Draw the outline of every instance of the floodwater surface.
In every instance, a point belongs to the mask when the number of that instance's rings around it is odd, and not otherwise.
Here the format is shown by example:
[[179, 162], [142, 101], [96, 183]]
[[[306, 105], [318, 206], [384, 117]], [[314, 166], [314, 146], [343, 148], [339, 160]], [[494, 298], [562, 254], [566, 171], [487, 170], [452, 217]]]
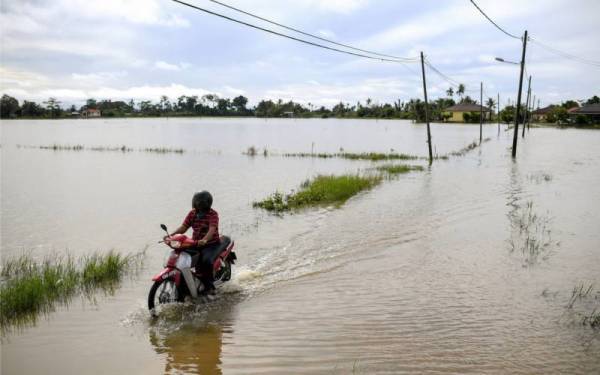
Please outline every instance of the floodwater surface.
[[[252, 208], [252, 203], [274, 192], [290, 192], [308, 178], [321, 174], [357, 173], [379, 165], [368, 161], [282, 157], [286, 152], [395, 152], [426, 156], [426, 127], [405, 121], [214, 119], [185, 119], [10, 121], [2, 122], [1, 171], [2, 259], [28, 252], [40, 260], [49, 254], [81, 255], [112, 250], [130, 254], [146, 249], [145, 265], [113, 294], [98, 293], [93, 301], [77, 298], [29, 326], [7, 333], [2, 340], [2, 374], [108, 374], [188, 374], [507, 373], [597, 373], [600, 369], [600, 331], [581, 322], [600, 305], [600, 131], [532, 128], [520, 142], [516, 161], [510, 157], [512, 132], [486, 124], [483, 135], [492, 139], [464, 156], [435, 161], [430, 168], [423, 160], [409, 162], [426, 166], [426, 171], [403, 174], [351, 199], [340, 208], [322, 207], [279, 216]], [[218, 299], [210, 304], [169, 306], [152, 320], [145, 307], [151, 278], [162, 266], [169, 250], [156, 242], [162, 237], [160, 222], [172, 229], [179, 225], [190, 208], [192, 193], [204, 189], [212, 191], [221, 220], [220, 231], [233, 237], [238, 258], [232, 281], [220, 291]], [[478, 126], [437, 124], [432, 125], [434, 152], [440, 156], [462, 148], [480, 136]], [[130, 146], [133, 152], [40, 150], [37, 146], [55, 145]], [[566, 309], [574, 286], [593, 285], [593, 292]], [[147, 147], [184, 148], [184, 154], [159, 154], [137, 151]], [[254, 158], [241, 154], [253, 145], [260, 151]]]

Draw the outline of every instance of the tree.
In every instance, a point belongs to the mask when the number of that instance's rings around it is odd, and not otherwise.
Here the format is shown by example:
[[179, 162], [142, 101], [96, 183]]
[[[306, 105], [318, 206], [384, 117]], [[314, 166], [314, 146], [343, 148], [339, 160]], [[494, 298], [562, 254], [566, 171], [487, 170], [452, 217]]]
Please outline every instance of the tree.
[[462, 98], [465, 92], [465, 85], [461, 83], [462, 84], [459, 84], [456, 94], [461, 98], [461, 102], [462, 102]]
[[468, 96], [468, 95], [461, 99], [460, 103], [463, 104], [477, 104], [477, 102], [473, 99]]
[[91, 98], [86, 100], [86, 106], [87, 108], [91, 108], [95, 109], [97, 105], [97, 101], [95, 99]]
[[500, 113], [500, 118], [504, 123], [508, 124], [514, 122], [516, 108], [511, 105], [507, 105]]
[[579, 103], [573, 100], [568, 100], [561, 105], [561, 106], [567, 110], [575, 107], [579, 107]]
[[197, 103], [198, 97], [196, 96], [192, 96], [190, 97], [186, 97], [185, 109], [188, 111], [193, 112], [195, 107]]
[[171, 104], [167, 96], [163, 95], [160, 97], [159, 106], [161, 111], [164, 112], [168, 112], [172, 110]]
[[247, 98], [241, 95], [237, 97], [236, 97], [232, 100], [232, 104], [235, 109], [238, 113], [242, 114], [247, 112], [247, 108], [246, 107], [248, 100]]
[[447, 96], [451, 98], [452, 98], [454, 94], [454, 90], [451, 86], [446, 92]]
[[16, 116], [20, 109], [18, 101], [14, 98], [5, 94], [0, 98], [0, 118], [12, 118]]
[[600, 97], [599, 97], [596, 95], [593, 96], [593, 97], [587, 100], [586, 104], [590, 105], [591, 104], [600, 104]]
[[567, 121], [568, 117], [568, 113], [567, 109], [562, 106], [557, 106], [553, 108], [552, 108], [550, 112], [548, 114], [546, 118], [547, 122], [554, 123], [563, 123]]
[[47, 109], [50, 113], [52, 118], [56, 118], [60, 114], [62, 110], [60, 106], [61, 102], [56, 99], [56, 98], [51, 97], [43, 104], [45, 104]]
[[228, 99], [218, 99], [217, 102], [217, 108], [220, 114], [227, 114], [231, 105], [230, 100]]
[[30, 117], [38, 117], [43, 116], [45, 112], [44, 108], [43, 108], [36, 103], [34, 102], [24, 101], [21, 107], [21, 116]]

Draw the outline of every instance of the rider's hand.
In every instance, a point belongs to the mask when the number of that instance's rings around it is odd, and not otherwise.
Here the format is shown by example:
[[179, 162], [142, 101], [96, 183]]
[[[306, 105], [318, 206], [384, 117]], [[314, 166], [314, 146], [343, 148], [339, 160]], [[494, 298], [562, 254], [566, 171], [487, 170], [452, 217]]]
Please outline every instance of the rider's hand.
[[203, 246], [207, 244], [207, 241], [205, 240], [198, 240], [196, 243], [197, 246]]

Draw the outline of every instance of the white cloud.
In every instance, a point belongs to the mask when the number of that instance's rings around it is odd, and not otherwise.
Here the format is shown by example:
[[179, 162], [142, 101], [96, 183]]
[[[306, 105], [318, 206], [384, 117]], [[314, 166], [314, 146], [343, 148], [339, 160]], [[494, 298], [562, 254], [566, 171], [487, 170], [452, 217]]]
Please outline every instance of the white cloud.
[[158, 69], [173, 71], [177, 71], [181, 70], [180, 66], [172, 64], [162, 61], [157, 61], [156, 63], [155, 61], [154, 67]]
[[77, 0], [61, 0], [56, 3], [62, 10], [68, 12], [76, 9], [77, 14], [86, 18], [94, 19], [105, 18], [112, 18], [117, 17], [133, 23], [173, 27], [187, 27], [190, 25], [188, 20], [176, 14], [172, 14], [168, 13], [158, 0], [105, 0], [99, 1]]
[[119, 78], [128, 75], [124, 72], [105, 72], [85, 74], [72, 74], [68, 77], [58, 77], [53, 79], [38, 73], [0, 67], [0, 88], [2, 92], [15, 97], [20, 100], [32, 100], [40, 102], [52, 96], [67, 103], [80, 102], [88, 98], [122, 100], [152, 100], [157, 101], [163, 95], [173, 98], [183, 95], [194, 95], [201, 96], [211, 92], [205, 89], [176, 83], [165, 85], [157, 85], [147, 84], [124, 87], [112, 86], [118, 84]]

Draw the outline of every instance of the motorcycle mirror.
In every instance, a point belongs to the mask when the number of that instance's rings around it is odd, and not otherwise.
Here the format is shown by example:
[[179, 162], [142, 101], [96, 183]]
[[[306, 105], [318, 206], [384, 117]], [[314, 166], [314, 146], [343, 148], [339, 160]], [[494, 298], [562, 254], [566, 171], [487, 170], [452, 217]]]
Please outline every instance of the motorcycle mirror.
[[168, 235], [168, 231], [166, 225], [164, 224], [162, 224], [160, 225], [162, 229], [166, 232], [167, 232], [167, 236]]

